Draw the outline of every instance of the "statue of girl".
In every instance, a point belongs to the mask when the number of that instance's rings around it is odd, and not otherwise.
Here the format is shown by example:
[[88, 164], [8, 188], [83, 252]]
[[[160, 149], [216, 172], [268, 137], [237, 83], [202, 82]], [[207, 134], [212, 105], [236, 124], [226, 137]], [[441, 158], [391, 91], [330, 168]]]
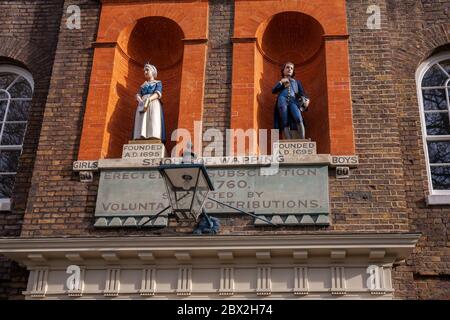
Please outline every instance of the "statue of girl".
[[165, 134], [164, 115], [161, 101], [162, 93], [162, 82], [156, 79], [157, 75], [157, 68], [149, 63], [146, 63], [144, 69], [146, 81], [141, 85], [140, 90], [136, 97], [139, 104], [138, 105], [135, 116], [135, 124], [134, 128], [133, 139], [138, 140], [142, 139], [151, 140], [160, 140], [163, 144], [165, 141]]

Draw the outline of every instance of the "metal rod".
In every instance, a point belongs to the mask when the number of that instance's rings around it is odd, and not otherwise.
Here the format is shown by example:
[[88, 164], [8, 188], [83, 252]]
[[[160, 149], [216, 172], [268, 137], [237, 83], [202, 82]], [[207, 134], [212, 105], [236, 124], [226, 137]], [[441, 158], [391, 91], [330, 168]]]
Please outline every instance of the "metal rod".
[[163, 213], [170, 208], [172, 207], [170, 206], [169, 206], [165, 208], [159, 212], [155, 215], [153, 216], [146, 222], [142, 225], [140, 226], [142, 227], [149, 223], [150, 222], [156, 219]]
[[[169, 206], [165, 208], [159, 212], [155, 215], [153, 216], [146, 222], [142, 225], [139, 227], [142, 227], [146, 225], [150, 222], [156, 219], [163, 213], [170, 208], [171, 208], [170, 204]], [[190, 194], [188, 193], [187, 193], [181, 197], [178, 201], [182, 200], [183, 199]]]
[[229, 205], [225, 203], [219, 201], [212, 198], [208, 197], [208, 199], [215, 202], [230, 208], [240, 212], [244, 214], [250, 215], [251, 216], [255, 218], [265, 222], [271, 225], [276, 226], [278, 226], [277, 225], [271, 222], [264, 218], [262, 218], [254, 214], [247, 212], [244, 211]]

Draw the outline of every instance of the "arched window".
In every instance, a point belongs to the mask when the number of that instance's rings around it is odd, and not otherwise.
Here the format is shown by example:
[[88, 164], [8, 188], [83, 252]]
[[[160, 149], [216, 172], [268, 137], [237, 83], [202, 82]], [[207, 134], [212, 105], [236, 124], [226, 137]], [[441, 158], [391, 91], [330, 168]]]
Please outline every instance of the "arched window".
[[9, 210], [10, 206], [10, 199], [12, 195], [19, 159], [22, 152], [23, 142], [27, 126], [28, 115], [30, 110], [34, 84], [31, 74], [27, 71], [19, 67], [8, 65], [0, 65], [0, 210]]
[[449, 98], [450, 90], [450, 52], [437, 55], [424, 62], [419, 68], [417, 76], [421, 114], [422, 129], [423, 133], [430, 189], [431, 195], [450, 195], [450, 102]]

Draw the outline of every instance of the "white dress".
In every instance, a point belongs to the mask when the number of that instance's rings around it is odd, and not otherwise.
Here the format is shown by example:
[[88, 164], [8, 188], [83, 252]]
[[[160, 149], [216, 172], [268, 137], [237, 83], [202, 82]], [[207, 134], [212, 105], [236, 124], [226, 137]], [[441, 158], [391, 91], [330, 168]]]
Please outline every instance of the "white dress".
[[141, 112], [144, 110], [145, 102], [152, 94], [147, 94], [142, 97], [143, 102], [139, 102], [138, 106], [136, 110], [135, 119], [135, 124], [133, 136], [133, 139], [155, 139], [162, 140], [162, 123], [161, 125], [162, 117], [162, 107], [159, 99], [156, 99], [149, 103], [148, 109], [145, 113]]

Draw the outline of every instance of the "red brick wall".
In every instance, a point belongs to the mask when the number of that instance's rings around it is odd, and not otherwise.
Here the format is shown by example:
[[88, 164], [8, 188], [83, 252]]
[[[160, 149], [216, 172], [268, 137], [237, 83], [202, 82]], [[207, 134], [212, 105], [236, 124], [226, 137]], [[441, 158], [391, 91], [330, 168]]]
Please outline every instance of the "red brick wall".
[[[125, 133], [131, 132], [133, 122], [129, 119], [137, 106], [118, 105], [120, 96], [129, 97], [135, 94], [136, 87], [132, 78], [144, 80], [138, 66], [150, 58], [160, 68], [161, 78], [168, 89], [163, 100], [168, 102], [165, 106], [168, 116], [167, 122], [169, 138], [172, 130], [179, 128], [188, 129], [193, 135], [194, 121], [201, 121], [203, 114], [203, 104], [208, 14], [208, 2], [204, 0], [194, 2], [185, 0], [180, 1], [119, 3], [115, 1], [106, 0], [103, 4], [98, 34], [96, 38], [97, 46], [95, 52], [85, 116], [83, 120], [83, 129], [79, 154], [79, 160], [96, 160], [102, 158], [120, 158], [122, 145], [131, 137]], [[131, 62], [126, 65], [115, 53], [116, 44]], [[116, 57], [122, 70], [113, 70]], [[117, 88], [122, 88], [122, 93], [116, 92]], [[168, 143], [169, 150], [174, 144]], [[122, 114], [125, 121], [121, 122]]]
[[[183, 52], [183, 33], [176, 23], [166, 18], [151, 17], [140, 21], [123, 30], [118, 39], [118, 44], [114, 50], [114, 59], [111, 63], [114, 67], [110, 83], [109, 100], [104, 100], [103, 104], [108, 106], [105, 120], [107, 124], [103, 137], [104, 147], [104, 158], [120, 158], [122, 153], [122, 146], [132, 139], [133, 128], [137, 104], [136, 95], [139, 91], [142, 84], [145, 80], [143, 68], [148, 61], [157, 66], [158, 72], [157, 79], [163, 82], [163, 98], [167, 136], [170, 137], [172, 132], [177, 128], [179, 109]], [[154, 32], [159, 29], [166, 30], [167, 34]], [[169, 142], [167, 146], [170, 151], [173, 144]], [[170, 54], [165, 53], [170, 50]]]
[[[273, 101], [267, 93], [269, 87], [268, 82], [273, 83], [280, 79], [274, 75], [276, 68], [288, 58], [306, 70], [315, 65], [316, 59], [320, 59], [320, 49], [322, 45], [325, 55], [325, 63], [316, 70], [311, 70], [303, 76], [307, 81], [315, 75], [315, 81], [322, 82], [320, 86], [308, 87], [313, 96], [326, 96], [327, 104], [322, 104], [318, 98], [319, 105], [312, 102], [311, 108], [326, 108], [325, 127], [328, 137], [323, 133], [318, 135], [316, 130], [311, 130], [319, 145], [318, 150], [336, 155], [349, 155], [355, 152], [350, 94], [350, 79], [349, 74], [345, 1], [317, 1], [313, 3], [309, 1], [267, 1], [261, 2], [241, 0], [236, 1], [233, 56], [233, 87], [231, 121], [231, 128], [255, 129], [271, 127], [268, 117], [261, 117], [260, 113], [273, 113]], [[248, 152], [253, 154], [257, 152], [257, 146], [250, 146]], [[326, 78], [320, 78], [324, 67], [326, 71]], [[310, 120], [309, 125], [314, 128], [316, 122]], [[301, 46], [306, 44], [309, 48], [302, 51]], [[248, 20], [248, 12], [252, 12], [252, 18]], [[258, 56], [259, 52], [263, 53], [264, 59]], [[285, 54], [280, 54], [278, 50], [284, 50]], [[301, 50], [302, 54], [295, 54]]]
[[[301, 80], [309, 97], [312, 101], [309, 112], [303, 113], [307, 129], [307, 137], [317, 142], [318, 153], [330, 154], [330, 130], [328, 112], [326, 65], [324, 37], [324, 31], [320, 23], [311, 17], [296, 11], [276, 14], [271, 20], [264, 23], [259, 28], [256, 43], [258, 49], [256, 53], [255, 87], [256, 93], [256, 129], [272, 129], [274, 124], [274, 106], [276, 102], [276, 95], [272, 95], [272, 88], [281, 78], [281, 66], [289, 60], [296, 65], [296, 78]], [[345, 59], [348, 54], [342, 55]]]

